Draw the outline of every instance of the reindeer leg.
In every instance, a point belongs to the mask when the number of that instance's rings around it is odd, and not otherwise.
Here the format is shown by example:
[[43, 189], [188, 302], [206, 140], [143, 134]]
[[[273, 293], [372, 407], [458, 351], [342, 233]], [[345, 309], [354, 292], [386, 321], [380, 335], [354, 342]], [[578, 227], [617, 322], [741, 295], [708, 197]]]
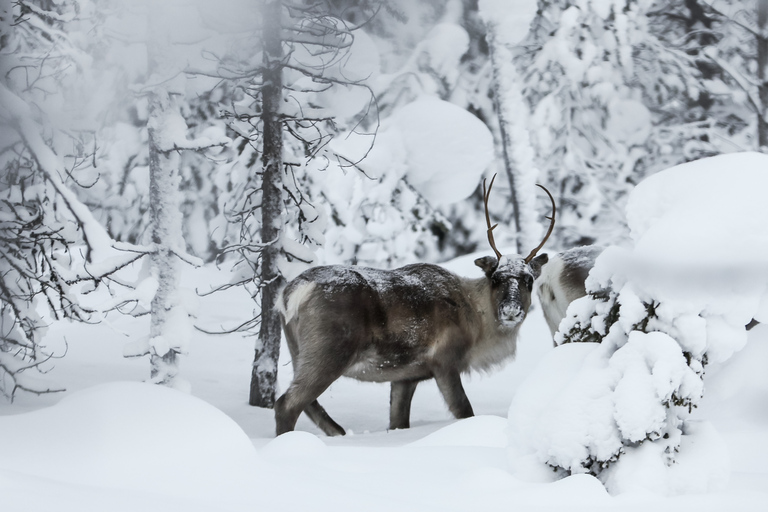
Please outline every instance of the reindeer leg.
[[434, 376], [439, 389], [445, 400], [452, 414], [458, 419], [470, 417], [474, 416], [472, 407], [464, 390], [461, 382], [460, 373], [454, 369], [441, 369], [434, 372]]
[[[293, 430], [302, 411], [328, 436], [345, 435], [345, 430], [333, 420], [317, 401], [318, 397], [335, 381], [342, 375], [353, 355], [354, 346], [347, 342], [340, 342], [337, 346], [313, 344], [325, 350], [313, 350], [310, 355], [299, 351], [296, 334], [290, 325], [285, 330], [287, 343], [291, 352], [294, 371], [294, 378], [286, 393], [277, 400], [275, 407], [276, 435]], [[312, 363], [302, 362], [304, 357], [311, 357]]]
[[417, 380], [405, 380], [401, 381], [395, 381], [391, 382], [390, 406], [390, 419], [389, 430], [409, 428], [410, 424], [409, 420], [411, 404], [414, 393], [419, 381]]
[[275, 411], [276, 431], [277, 435], [294, 430], [297, 421], [302, 411], [306, 412], [310, 419], [328, 436], [345, 435], [345, 430], [332, 419], [317, 401], [317, 397], [323, 393], [342, 373], [339, 371], [320, 377], [316, 375], [312, 378], [303, 373], [296, 376], [286, 392], [275, 402]]
[[345, 435], [346, 433], [344, 429], [330, 417], [323, 407], [319, 404], [317, 400], [314, 401], [305, 407], [304, 411], [307, 415], [326, 435], [331, 436]]

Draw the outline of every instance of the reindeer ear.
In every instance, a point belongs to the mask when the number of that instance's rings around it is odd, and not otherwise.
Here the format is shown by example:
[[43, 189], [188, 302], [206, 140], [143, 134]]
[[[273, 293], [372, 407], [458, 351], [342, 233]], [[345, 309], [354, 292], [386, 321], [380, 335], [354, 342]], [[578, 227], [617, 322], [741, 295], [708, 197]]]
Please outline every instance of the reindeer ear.
[[474, 261], [475, 265], [481, 268], [489, 279], [498, 266], [498, 262], [497, 258], [490, 256], [479, 258]]
[[539, 277], [541, 273], [542, 268], [548, 261], [548, 255], [545, 253], [535, 257], [529, 264], [533, 273], [535, 279]]

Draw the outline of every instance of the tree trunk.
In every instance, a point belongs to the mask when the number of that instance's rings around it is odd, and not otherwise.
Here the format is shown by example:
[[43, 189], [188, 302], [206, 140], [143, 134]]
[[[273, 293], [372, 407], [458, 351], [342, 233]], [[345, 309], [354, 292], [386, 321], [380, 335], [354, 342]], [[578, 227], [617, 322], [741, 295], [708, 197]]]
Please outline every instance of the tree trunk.
[[[510, 200], [513, 210], [513, 218], [516, 235], [516, 250], [518, 254], [523, 254], [522, 241], [520, 236], [521, 230], [520, 207], [518, 199], [518, 191], [517, 182], [513, 168], [514, 163], [511, 161], [510, 148], [511, 143], [507, 127], [508, 126], [501, 98], [503, 94], [500, 84], [501, 78], [499, 75], [497, 58], [494, 49], [495, 42], [489, 41], [489, 50], [493, 74], [493, 107], [497, 114], [498, 119], [504, 165], [510, 187]], [[489, 35], [489, 40], [493, 37]]]
[[534, 161], [534, 152], [527, 129], [527, 106], [520, 87], [518, 72], [514, 63], [512, 53], [498, 38], [496, 31], [502, 29], [495, 24], [487, 23], [487, 37], [493, 74], [493, 100], [498, 119], [504, 165], [510, 187], [510, 196], [513, 209], [513, 218], [516, 231], [516, 249], [518, 254], [525, 255], [538, 243], [536, 234], [541, 230], [536, 221], [535, 201], [536, 197], [535, 181], [538, 174]]
[[180, 264], [177, 254], [185, 252], [182, 230], [183, 223], [179, 193], [181, 178], [179, 172], [180, 155], [169, 146], [176, 133], [167, 133], [168, 126], [181, 117], [179, 106], [181, 91], [173, 89], [166, 75], [173, 67], [167, 60], [170, 43], [165, 34], [166, 29], [160, 20], [169, 18], [150, 15], [150, 25], [151, 37], [148, 43], [149, 82], [159, 84], [153, 87], [149, 96], [148, 132], [150, 179], [150, 210], [154, 251], [151, 258], [152, 274], [159, 285], [151, 303], [150, 337], [149, 348], [152, 382], [177, 388], [178, 354], [184, 352], [188, 339], [188, 317], [179, 300]]
[[759, 98], [758, 113], [758, 147], [762, 150], [768, 151], [768, 38], [768, 0], [757, 0], [757, 27], [758, 31], [757, 42], [757, 69]]
[[262, 215], [261, 234], [262, 242], [268, 244], [261, 253], [261, 323], [252, 371], [249, 404], [255, 406], [271, 408], [275, 401], [277, 369], [281, 335], [280, 317], [275, 308], [276, 298], [282, 281], [277, 266], [280, 251], [279, 237], [282, 224], [282, 123], [279, 112], [282, 100], [282, 58], [281, 17], [282, 3], [276, 0], [268, 1], [265, 5], [263, 17], [264, 63], [262, 94], [262, 105], [263, 141], [262, 162], [263, 170], [261, 211]]
[[[168, 195], [177, 194], [180, 179], [178, 171], [178, 155], [164, 154], [158, 144], [158, 132], [150, 127], [149, 134], [150, 178], [150, 206], [152, 225], [152, 239], [156, 250], [152, 255], [152, 272], [158, 282], [158, 287], [151, 304], [150, 347], [151, 381], [171, 386], [178, 372], [177, 351], [171, 341], [177, 333], [169, 332], [168, 321], [177, 305], [176, 296], [179, 283], [179, 270], [171, 241], [174, 237], [168, 235], [182, 232], [179, 203]], [[170, 100], [155, 91], [150, 100], [150, 121], [158, 118], [169, 105], [163, 105]]]

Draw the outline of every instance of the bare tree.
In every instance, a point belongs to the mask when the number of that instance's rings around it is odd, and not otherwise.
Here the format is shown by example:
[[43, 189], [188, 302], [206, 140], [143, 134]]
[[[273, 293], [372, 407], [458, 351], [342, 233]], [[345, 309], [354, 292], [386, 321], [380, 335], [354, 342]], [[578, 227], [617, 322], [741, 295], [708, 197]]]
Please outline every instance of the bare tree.
[[[353, 41], [352, 29], [344, 21], [331, 16], [332, 8], [324, 2], [305, 5], [288, 4], [277, 1], [264, 3], [262, 14], [261, 53], [257, 62], [233, 54], [222, 59], [216, 73], [235, 84], [229, 127], [240, 136], [235, 145], [239, 151], [238, 165], [247, 171], [245, 180], [239, 182], [230, 174], [231, 192], [227, 212], [232, 225], [238, 227], [237, 240], [223, 251], [222, 258], [233, 253], [236, 257], [235, 269], [239, 278], [224, 287], [244, 285], [258, 305], [255, 316], [229, 331], [249, 332], [258, 327], [248, 403], [255, 406], [272, 407], [274, 403], [281, 332], [280, 320], [275, 307], [277, 295], [290, 266], [310, 264], [315, 256], [307, 247], [321, 245], [323, 214], [314, 206], [307, 188], [307, 161], [327, 162], [336, 157], [328, 148], [328, 143], [337, 131], [333, 116], [307, 99], [336, 87], [363, 86], [342, 76], [344, 53]], [[354, 162], [343, 161], [342, 165], [354, 167]], [[358, 123], [367, 113], [362, 111]]]
[[274, 405], [281, 331], [279, 313], [275, 307], [277, 294], [281, 285], [281, 278], [277, 265], [281, 249], [279, 239], [282, 224], [281, 217], [282, 209], [283, 125], [280, 113], [283, 90], [282, 72], [283, 68], [282, 29], [282, 4], [277, 1], [265, 2], [262, 30], [263, 37], [262, 106], [261, 120], [263, 128], [262, 173], [261, 236], [264, 247], [261, 253], [261, 318], [259, 340], [256, 348], [252, 372], [249, 399], [250, 405], [270, 408]]

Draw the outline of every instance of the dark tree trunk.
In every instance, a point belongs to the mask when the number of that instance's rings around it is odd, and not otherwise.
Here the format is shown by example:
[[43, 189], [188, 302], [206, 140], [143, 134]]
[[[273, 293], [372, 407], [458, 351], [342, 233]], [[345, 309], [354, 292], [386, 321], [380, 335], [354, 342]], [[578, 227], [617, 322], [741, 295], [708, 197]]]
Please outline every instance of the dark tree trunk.
[[757, 27], [758, 31], [757, 42], [757, 69], [759, 98], [758, 113], [758, 145], [760, 149], [768, 148], [768, 122], [766, 119], [768, 111], [768, 0], [758, 0], [757, 5]]
[[276, 298], [281, 282], [277, 262], [280, 255], [280, 245], [278, 240], [281, 228], [282, 194], [282, 124], [279, 113], [282, 97], [282, 76], [281, 1], [269, 0], [265, 3], [263, 17], [264, 61], [262, 96], [263, 148], [262, 157], [263, 172], [261, 210], [262, 214], [261, 237], [266, 246], [261, 253], [261, 322], [252, 371], [249, 405], [271, 408], [274, 404], [281, 331], [280, 318], [275, 308]]

